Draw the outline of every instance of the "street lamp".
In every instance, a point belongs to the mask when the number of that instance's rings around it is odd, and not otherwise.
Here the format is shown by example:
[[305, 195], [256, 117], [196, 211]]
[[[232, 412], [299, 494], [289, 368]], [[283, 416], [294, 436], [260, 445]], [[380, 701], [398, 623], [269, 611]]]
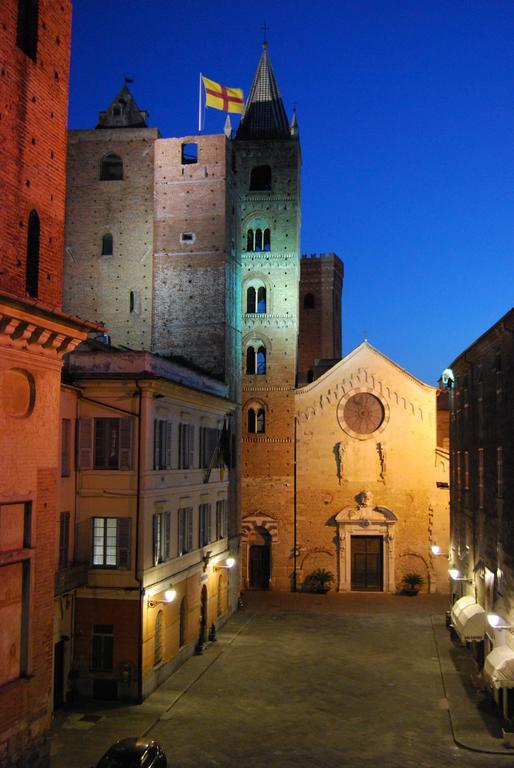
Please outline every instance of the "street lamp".
[[149, 607], [153, 607], [160, 604], [168, 604], [172, 602], [176, 599], [177, 592], [172, 583], [170, 583], [169, 587], [163, 592], [164, 599], [153, 600], [149, 600], [148, 603]]
[[514, 631], [514, 627], [510, 624], [505, 621], [500, 615], [493, 613], [487, 613], [487, 620], [490, 626], [495, 629], [500, 630], [507, 630]]
[[234, 566], [236, 561], [233, 557], [228, 557], [225, 562], [224, 564], [219, 563], [214, 566], [217, 569], [230, 569]]
[[448, 558], [448, 553], [442, 551], [440, 546], [434, 543], [431, 547], [431, 551], [433, 555], [438, 556], [447, 556]]
[[449, 577], [454, 581], [458, 581], [463, 582], [472, 583], [472, 580], [462, 575], [459, 569], [453, 567], [448, 570]]

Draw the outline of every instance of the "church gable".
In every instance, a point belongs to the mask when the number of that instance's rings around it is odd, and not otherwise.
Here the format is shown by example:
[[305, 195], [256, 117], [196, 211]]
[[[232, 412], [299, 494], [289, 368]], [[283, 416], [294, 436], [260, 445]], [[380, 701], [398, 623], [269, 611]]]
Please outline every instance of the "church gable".
[[353, 437], [359, 438], [362, 433], [381, 432], [386, 428], [392, 408], [401, 411], [418, 421], [432, 423], [435, 405], [435, 388], [421, 382], [368, 343], [365, 341], [316, 381], [296, 391], [296, 411], [300, 421], [307, 421], [326, 412], [337, 405], [338, 419], [345, 430]]

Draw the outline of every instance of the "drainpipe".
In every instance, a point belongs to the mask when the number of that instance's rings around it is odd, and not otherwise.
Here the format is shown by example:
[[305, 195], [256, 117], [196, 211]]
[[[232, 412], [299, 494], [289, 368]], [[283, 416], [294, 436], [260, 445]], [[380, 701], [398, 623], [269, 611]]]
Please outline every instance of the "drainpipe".
[[[475, 456], [475, 452], [468, 451], [469, 473], [473, 479], [471, 486], [472, 524], [473, 548], [473, 564], [475, 565], [477, 561], [477, 511], [476, 506], [477, 500], [476, 485], [475, 481], [477, 477], [475, 470], [477, 466]], [[468, 357], [467, 350], [464, 354], [464, 359], [469, 367], [468, 386], [468, 399], [469, 404], [473, 404], [472, 411], [473, 417], [471, 435], [471, 445], [476, 446], [476, 436], [477, 432], [476, 425], [474, 390], [475, 367], [472, 361]], [[475, 602], [477, 599], [477, 591], [476, 578], [473, 578], [473, 582], [475, 597]]]
[[143, 583], [139, 573], [139, 551], [140, 529], [141, 465], [142, 427], [142, 403], [143, 393], [140, 384], [136, 380], [136, 387], [138, 391], [139, 398], [138, 407], [138, 435], [137, 458], [136, 512], [136, 541], [135, 564], [135, 578], [139, 585], [140, 599], [138, 617], [138, 668], [137, 695], [137, 701], [140, 705], [143, 700], [143, 694], [142, 689], [143, 681], [142, 660], [143, 622], [143, 614], [144, 592]]

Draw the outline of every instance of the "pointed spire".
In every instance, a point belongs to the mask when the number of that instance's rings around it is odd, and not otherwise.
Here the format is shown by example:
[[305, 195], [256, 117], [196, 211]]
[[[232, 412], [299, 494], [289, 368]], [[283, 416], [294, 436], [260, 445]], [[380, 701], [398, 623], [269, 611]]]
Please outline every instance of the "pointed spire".
[[136, 128], [147, 127], [148, 113], [139, 109], [127, 85], [125, 84], [106, 111], [99, 113], [99, 120], [97, 128]]
[[296, 108], [294, 108], [293, 113], [292, 122], [291, 120], [290, 130], [291, 136], [296, 137], [298, 136], [299, 130], [299, 129], [296, 112]]
[[232, 126], [230, 118], [230, 116], [227, 112], [224, 128], [224, 133], [226, 137], [226, 138], [230, 139], [232, 135]]
[[291, 135], [287, 117], [269, 58], [267, 49], [268, 45], [266, 40], [263, 44], [263, 51], [254, 78], [237, 133], [237, 139], [286, 138]]

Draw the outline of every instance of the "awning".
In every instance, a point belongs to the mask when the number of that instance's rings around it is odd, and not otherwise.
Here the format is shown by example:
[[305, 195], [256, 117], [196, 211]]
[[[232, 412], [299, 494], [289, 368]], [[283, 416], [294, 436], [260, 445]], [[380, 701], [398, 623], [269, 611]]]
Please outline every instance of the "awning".
[[468, 642], [472, 640], [482, 640], [485, 633], [485, 623], [486, 615], [484, 609], [475, 600], [473, 596], [468, 595], [461, 598], [455, 603], [452, 609], [451, 614], [452, 625], [457, 633], [462, 642]]
[[484, 676], [491, 686], [495, 688], [514, 688], [514, 651], [508, 646], [498, 646], [491, 651], [486, 657], [483, 670]]

